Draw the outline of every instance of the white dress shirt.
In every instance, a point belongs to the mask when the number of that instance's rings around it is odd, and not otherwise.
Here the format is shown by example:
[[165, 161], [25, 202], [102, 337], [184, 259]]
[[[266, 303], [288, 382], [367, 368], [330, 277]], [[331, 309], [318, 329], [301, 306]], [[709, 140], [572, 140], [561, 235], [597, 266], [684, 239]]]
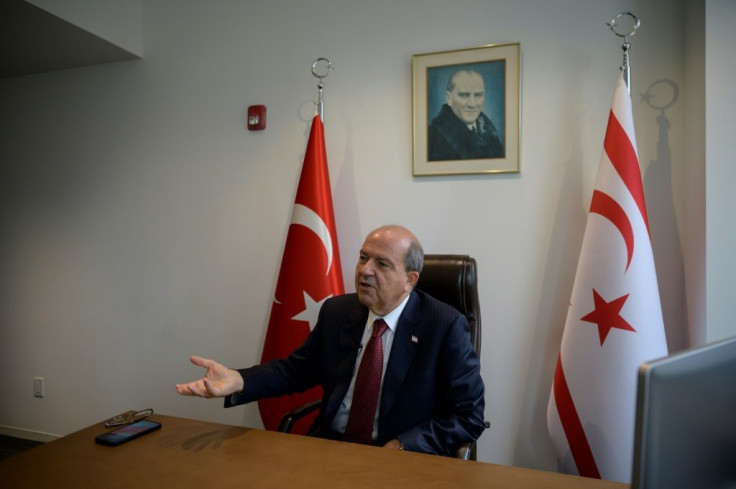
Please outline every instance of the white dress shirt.
[[[386, 323], [388, 328], [381, 338], [383, 349], [383, 366], [381, 379], [384, 378], [393, 342], [398, 321], [408, 301], [409, 295], [394, 310], [384, 316], [378, 316], [370, 311], [365, 327], [354, 369], [351, 383], [331, 424], [332, 429], [340, 433], [344, 433], [347, 425], [349, 413], [352, 401], [356, 377], [363, 357], [363, 353], [372, 334], [373, 324], [377, 319], [383, 319]], [[379, 390], [378, 406], [377, 407], [373, 427], [373, 439], [377, 439], [378, 422], [379, 410], [381, 402], [383, 382], [381, 381], [381, 386]]]

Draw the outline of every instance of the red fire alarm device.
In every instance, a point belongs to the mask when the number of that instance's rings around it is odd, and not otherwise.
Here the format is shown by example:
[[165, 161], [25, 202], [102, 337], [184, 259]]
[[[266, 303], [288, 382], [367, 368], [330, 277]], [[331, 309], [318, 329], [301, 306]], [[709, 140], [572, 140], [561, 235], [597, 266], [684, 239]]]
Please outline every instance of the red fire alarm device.
[[253, 105], [248, 107], [247, 114], [247, 126], [249, 130], [254, 131], [260, 130], [264, 130], [266, 126], [266, 105]]

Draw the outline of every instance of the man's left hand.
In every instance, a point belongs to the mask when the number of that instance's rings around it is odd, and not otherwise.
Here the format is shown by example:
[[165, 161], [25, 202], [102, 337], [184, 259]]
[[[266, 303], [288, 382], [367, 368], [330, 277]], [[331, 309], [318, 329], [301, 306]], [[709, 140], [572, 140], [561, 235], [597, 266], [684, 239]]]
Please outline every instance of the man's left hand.
[[397, 439], [393, 439], [386, 443], [383, 447], [398, 450], [403, 450], [403, 448], [401, 442]]

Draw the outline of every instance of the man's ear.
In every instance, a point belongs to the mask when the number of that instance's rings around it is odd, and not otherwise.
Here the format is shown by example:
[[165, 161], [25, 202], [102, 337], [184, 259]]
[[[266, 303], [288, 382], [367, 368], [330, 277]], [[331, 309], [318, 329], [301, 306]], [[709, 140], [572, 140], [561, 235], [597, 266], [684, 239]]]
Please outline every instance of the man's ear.
[[419, 273], [416, 271], [411, 271], [407, 273], [408, 279], [407, 278], [407, 283], [411, 288], [415, 287], [418, 281], [419, 277]]
[[447, 105], [450, 105], [451, 99], [451, 93], [448, 91], [446, 91], [445, 94], [446, 94], [446, 98], [445, 100]]

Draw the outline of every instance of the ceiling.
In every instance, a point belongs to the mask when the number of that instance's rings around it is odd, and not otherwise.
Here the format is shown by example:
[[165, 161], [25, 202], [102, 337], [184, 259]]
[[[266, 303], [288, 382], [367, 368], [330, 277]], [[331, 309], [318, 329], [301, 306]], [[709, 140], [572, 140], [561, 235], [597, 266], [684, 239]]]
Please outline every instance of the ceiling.
[[0, 78], [19, 76], [137, 58], [139, 57], [40, 8], [21, 0], [0, 0]]

